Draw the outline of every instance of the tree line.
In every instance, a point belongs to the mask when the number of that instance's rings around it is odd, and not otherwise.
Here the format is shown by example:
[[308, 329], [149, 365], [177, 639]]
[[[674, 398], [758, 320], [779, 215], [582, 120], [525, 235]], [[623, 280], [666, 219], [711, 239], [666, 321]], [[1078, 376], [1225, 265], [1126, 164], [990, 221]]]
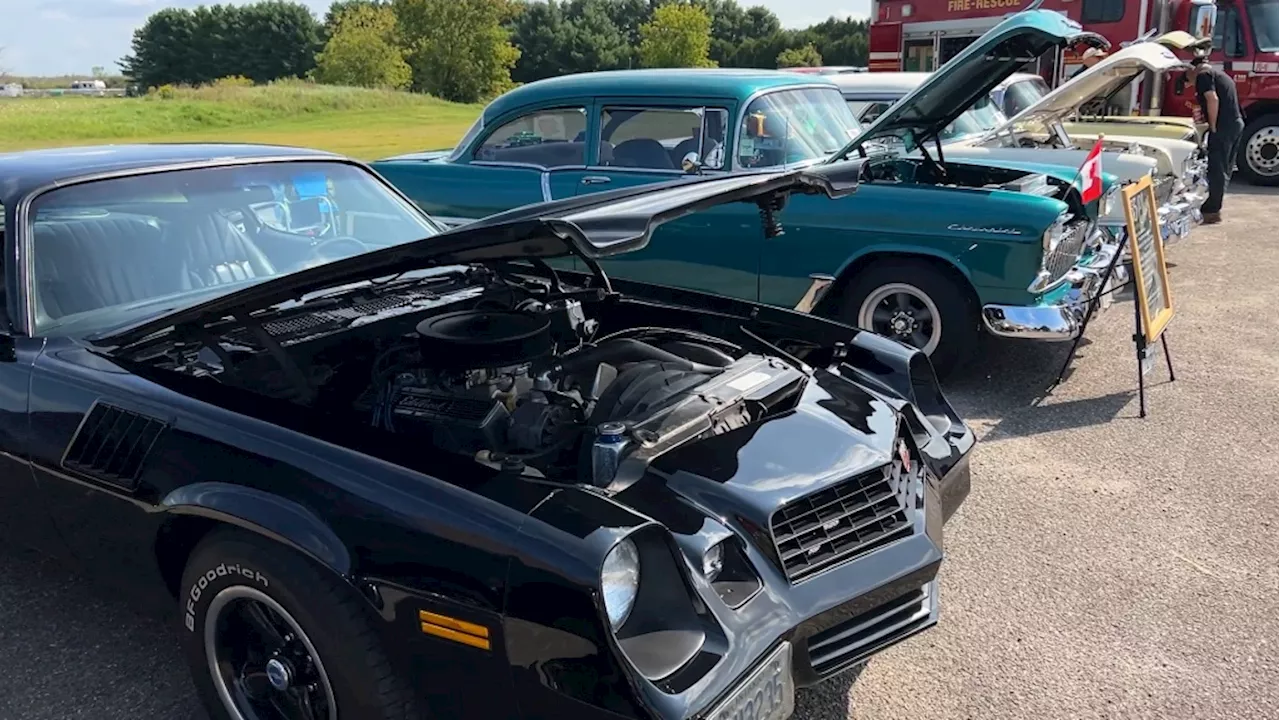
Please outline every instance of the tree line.
[[776, 15], [763, 6], [744, 7], [731, 0], [337, 0], [319, 21], [304, 5], [290, 0], [262, 0], [247, 5], [217, 5], [159, 10], [134, 32], [130, 54], [119, 62], [125, 77], [144, 88], [173, 84], [202, 85], [227, 77], [242, 77], [257, 83], [292, 77], [308, 77], [323, 83], [414, 90], [461, 102], [474, 102], [497, 94], [517, 84], [570, 73], [627, 68], [712, 66], [768, 68], [808, 65], [865, 65], [867, 60], [867, 21], [833, 18], [804, 29], [784, 29]]

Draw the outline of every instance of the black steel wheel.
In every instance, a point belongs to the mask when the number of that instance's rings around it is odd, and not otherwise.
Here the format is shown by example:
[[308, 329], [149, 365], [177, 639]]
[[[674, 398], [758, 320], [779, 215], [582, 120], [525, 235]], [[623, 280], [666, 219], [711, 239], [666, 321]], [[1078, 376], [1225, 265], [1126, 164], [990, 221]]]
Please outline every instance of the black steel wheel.
[[212, 532], [192, 551], [182, 577], [179, 601], [180, 637], [196, 687], [212, 720], [332, 720], [352, 718], [375, 720], [415, 720], [424, 717], [410, 686], [393, 668], [374, 624], [378, 620], [366, 601], [337, 574], [277, 543], [239, 530], [228, 529]]
[[315, 646], [296, 620], [277, 602], [261, 591], [244, 585], [231, 585], [213, 597], [205, 617], [204, 644], [210, 675], [224, 706], [236, 720], [337, 720], [337, 709], [332, 686]]

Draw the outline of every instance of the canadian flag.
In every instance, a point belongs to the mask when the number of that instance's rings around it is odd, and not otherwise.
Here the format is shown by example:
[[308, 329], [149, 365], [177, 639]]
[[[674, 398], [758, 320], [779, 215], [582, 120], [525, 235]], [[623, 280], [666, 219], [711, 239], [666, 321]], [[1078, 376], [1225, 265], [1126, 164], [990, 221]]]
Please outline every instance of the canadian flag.
[[1101, 197], [1103, 188], [1102, 177], [1102, 154], [1103, 142], [1100, 136], [1080, 168], [1077, 176], [1079, 180], [1082, 202], [1086, 204]]

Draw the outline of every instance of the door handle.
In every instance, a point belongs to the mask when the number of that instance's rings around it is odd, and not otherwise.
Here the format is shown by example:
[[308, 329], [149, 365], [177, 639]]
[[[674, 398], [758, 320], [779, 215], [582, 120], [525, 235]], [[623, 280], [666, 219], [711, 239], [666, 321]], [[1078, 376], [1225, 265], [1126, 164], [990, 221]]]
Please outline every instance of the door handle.
[[606, 176], [592, 175], [584, 176], [581, 180], [581, 184], [585, 185], [600, 184], [606, 184], [611, 182], [611, 178]]

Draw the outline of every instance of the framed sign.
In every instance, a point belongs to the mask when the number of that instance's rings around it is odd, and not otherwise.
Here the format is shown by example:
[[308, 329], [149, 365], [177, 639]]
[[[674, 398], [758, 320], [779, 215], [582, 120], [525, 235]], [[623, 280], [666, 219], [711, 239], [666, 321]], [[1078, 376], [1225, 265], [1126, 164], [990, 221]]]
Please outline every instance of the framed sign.
[[1174, 314], [1174, 309], [1160, 228], [1158, 206], [1152, 181], [1149, 175], [1123, 189], [1124, 207], [1135, 281], [1135, 302], [1138, 308], [1142, 326], [1141, 330], [1148, 344], [1156, 342]]

